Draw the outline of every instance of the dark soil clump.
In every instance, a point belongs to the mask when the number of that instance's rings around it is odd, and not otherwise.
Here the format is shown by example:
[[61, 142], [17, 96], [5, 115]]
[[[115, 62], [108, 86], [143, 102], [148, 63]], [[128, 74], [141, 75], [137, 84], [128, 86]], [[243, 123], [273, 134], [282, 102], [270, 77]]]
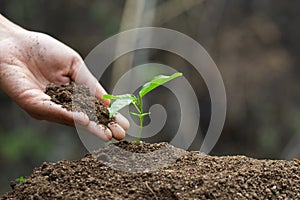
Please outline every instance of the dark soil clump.
[[[165, 158], [171, 157], [177, 153], [177, 159], [165, 166], [155, 171], [139, 173], [134, 173], [127, 171], [118, 170], [105, 164], [109, 160], [103, 161], [96, 157], [100, 155], [107, 155], [110, 149], [119, 148], [127, 152], [135, 151], [137, 148], [134, 142], [125, 142], [114, 145], [112, 144], [105, 148], [98, 150], [95, 155], [89, 154], [80, 160], [76, 161], [62, 161], [55, 163], [44, 163], [41, 167], [34, 169], [33, 174], [27, 178], [24, 182], [14, 185], [14, 189], [3, 196], [1, 199], [300, 199], [300, 164], [297, 160], [293, 161], [273, 160], [259, 160], [250, 158], [243, 156], [231, 156], [217, 157], [200, 154], [196, 152], [187, 152], [176, 148], [166, 143], [150, 144], [145, 143], [138, 147], [139, 151], [146, 155], [150, 153], [154, 153], [165, 148], [167, 152]], [[156, 154], [157, 158], [161, 157], [161, 152]]]
[[60, 105], [70, 111], [82, 112], [86, 114], [92, 122], [93, 121], [97, 122], [100, 124], [107, 125], [114, 120], [114, 118], [110, 119], [109, 116], [109, 112], [106, 105], [105, 105], [99, 100], [90, 94], [89, 88], [85, 86], [80, 84], [76, 84], [72, 82], [68, 85], [56, 85], [52, 83], [47, 85], [45, 93], [51, 97], [51, 101], [55, 102], [55, 103]]

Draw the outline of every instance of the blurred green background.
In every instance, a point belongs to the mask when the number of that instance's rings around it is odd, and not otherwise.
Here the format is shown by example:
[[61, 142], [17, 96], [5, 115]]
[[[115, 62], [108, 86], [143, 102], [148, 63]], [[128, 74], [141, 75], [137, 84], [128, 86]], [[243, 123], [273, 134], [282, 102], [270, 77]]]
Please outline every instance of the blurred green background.
[[[83, 58], [100, 42], [120, 31], [136, 27], [151, 26], [165, 27], [179, 31], [191, 37], [204, 46], [216, 63], [222, 75], [227, 93], [228, 105], [227, 116], [223, 132], [211, 155], [228, 155], [241, 154], [258, 158], [292, 159], [294, 157], [300, 157], [300, 67], [300, 29], [299, 25], [300, 17], [300, 1], [264, 0], [211, 0], [207, 1], [195, 0], [129, 0], [125, 1], [117, 0], [55, 0], [51, 1], [41, 0], [0, 0], [0, 13], [16, 23], [27, 29], [44, 32], [56, 38], [70, 46], [80, 53]], [[9, 182], [20, 176], [31, 174], [32, 169], [45, 161], [55, 162], [64, 159], [79, 159], [87, 152], [81, 142], [74, 128], [32, 119], [22, 110], [4, 93], [0, 91], [1, 112], [0, 121], [0, 194], [9, 190]], [[202, 79], [191, 72], [185, 70], [184, 75], [193, 83], [199, 100], [201, 112], [201, 119], [200, 123], [202, 131], [206, 131], [210, 117], [210, 102], [208, 93]], [[164, 52], [155, 52], [153, 60], [158, 62], [162, 60], [171, 66], [187, 64], [184, 60]], [[102, 83], [109, 92], [115, 76], [111, 73], [112, 77], [107, 77]]]

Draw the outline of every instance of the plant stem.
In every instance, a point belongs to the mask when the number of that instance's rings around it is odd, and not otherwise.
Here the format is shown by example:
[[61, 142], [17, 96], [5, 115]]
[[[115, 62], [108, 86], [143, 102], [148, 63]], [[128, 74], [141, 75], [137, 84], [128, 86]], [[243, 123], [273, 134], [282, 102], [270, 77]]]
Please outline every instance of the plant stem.
[[142, 112], [138, 106], [137, 107], [136, 103], [133, 103], [133, 104], [135, 108], [139, 113], [140, 115]]
[[143, 126], [143, 117], [139, 117], [140, 123], [139, 131], [138, 136], [136, 143], [139, 144], [140, 142], [141, 135]]
[[[144, 116], [139, 116], [140, 125], [138, 135], [136, 142], [138, 145], [140, 142], [140, 140], [143, 127], [143, 122]], [[139, 113], [139, 114], [143, 114], [142, 99], [138, 97], [138, 104], [134, 103], [134, 105], [136, 109]]]

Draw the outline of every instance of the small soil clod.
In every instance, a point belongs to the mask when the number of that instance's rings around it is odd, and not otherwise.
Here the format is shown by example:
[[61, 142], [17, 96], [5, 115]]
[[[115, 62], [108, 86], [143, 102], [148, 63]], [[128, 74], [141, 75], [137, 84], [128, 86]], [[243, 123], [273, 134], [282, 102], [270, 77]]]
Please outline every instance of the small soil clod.
[[47, 85], [45, 93], [51, 97], [51, 101], [62, 106], [64, 108], [70, 111], [81, 112], [85, 113], [89, 118], [90, 120], [107, 126], [109, 122], [113, 122], [116, 120], [113, 118], [109, 118], [109, 111], [106, 105], [105, 105], [99, 100], [90, 94], [89, 88], [81, 84], [76, 83], [72, 82], [67, 85], [58, 85], [51, 83]]

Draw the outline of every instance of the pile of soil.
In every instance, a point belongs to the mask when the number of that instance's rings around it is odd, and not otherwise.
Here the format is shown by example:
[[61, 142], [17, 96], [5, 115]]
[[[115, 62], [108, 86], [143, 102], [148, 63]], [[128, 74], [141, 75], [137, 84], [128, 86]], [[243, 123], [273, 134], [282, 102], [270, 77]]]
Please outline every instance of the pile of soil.
[[109, 112], [106, 105], [105, 105], [99, 100], [94, 97], [90, 92], [89, 88], [84, 85], [72, 82], [67, 85], [58, 85], [51, 83], [47, 85], [45, 93], [51, 97], [51, 101], [55, 102], [55, 103], [60, 105], [70, 111], [84, 112], [88, 116], [90, 120], [105, 125], [116, 120], [113, 118], [109, 118]]
[[[138, 145], [133, 142], [122, 142], [115, 144], [111, 144], [107, 147], [99, 150], [93, 155], [89, 154], [80, 160], [76, 161], [62, 161], [55, 163], [43, 163], [40, 167], [33, 170], [33, 174], [20, 184], [12, 184], [13, 190], [4, 195], [1, 199], [300, 199], [300, 165], [299, 161], [268, 160], [259, 160], [242, 156], [230, 156], [218, 157], [200, 154], [199, 152], [189, 152], [178, 149], [166, 143], [154, 144], [142, 143]], [[163, 148], [167, 149], [166, 158], [171, 157], [177, 153], [177, 159], [165, 166], [154, 171], [146, 171], [139, 173], [135, 173], [124, 170], [117, 170], [112, 166], [106, 165], [107, 159], [98, 159], [100, 154], [103, 157], [108, 154], [110, 148], [114, 149], [117, 147], [129, 152], [140, 152], [145, 155], [156, 152]], [[157, 153], [155, 157], [160, 158], [161, 154]]]
[[[231, 156], [217, 157], [201, 154], [197, 152], [188, 152], [174, 147], [166, 143], [160, 143], [154, 144], [129, 142], [123, 141], [98, 150], [77, 161], [60, 161], [56, 163], [44, 163], [39, 167], [34, 169], [32, 174], [21, 183], [11, 182], [12, 190], [0, 198], [3, 199], [300, 199], [300, 164], [298, 160], [293, 161], [273, 160], [259, 160], [241, 156]], [[71, 111], [85, 112], [91, 120], [107, 125], [113, 119], [109, 119], [109, 113], [107, 107], [94, 97], [90, 95], [89, 89], [82, 85], [72, 84], [58, 86], [50, 83], [44, 92], [50, 96], [52, 101]]]

